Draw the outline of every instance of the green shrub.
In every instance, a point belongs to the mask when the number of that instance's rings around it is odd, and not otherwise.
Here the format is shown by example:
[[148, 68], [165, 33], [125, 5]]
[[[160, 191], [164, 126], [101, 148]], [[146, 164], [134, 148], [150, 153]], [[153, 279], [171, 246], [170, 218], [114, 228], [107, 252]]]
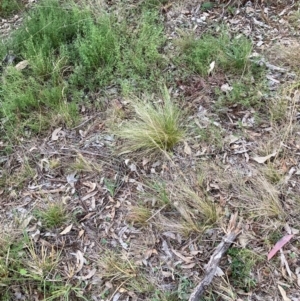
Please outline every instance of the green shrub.
[[16, 13], [20, 10], [24, 8], [24, 4], [22, 0], [1, 0], [0, 7], [0, 17], [5, 18], [9, 17], [12, 15]]
[[71, 43], [81, 34], [80, 29], [83, 24], [89, 16], [88, 11], [81, 9], [70, 0], [64, 1], [63, 5], [60, 0], [45, 0], [36, 6], [29, 14], [25, 21], [23, 26], [13, 34], [13, 45], [16, 51], [18, 51], [25, 57], [35, 56], [37, 49], [42, 52], [45, 56], [50, 54], [55, 51], [58, 51], [61, 45]]
[[[84, 2], [77, 4], [72, 0], [62, 2], [58, 0], [45, 0], [40, 2], [29, 12], [22, 26], [12, 34], [10, 39], [0, 47], [0, 52], [4, 55], [8, 50], [12, 51], [16, 58], [12, 65], [21, 60], [29, 60], [29, 66], [21, 71], [15, 70], [13, 66], [4, 66], [4, 71], [0, 80], [2, 86], [0, 90], [0, 116], [2, 120], [2, 130], [13, 129], [17, 123], [20, 130], [28, 127], [37, 132], [50, 125], [56, 126], [54, 122], [72, 124], [78, 117], [76, 106], [80, 100], [80, 90], [88, 88], [89, 92], [111, 84], [115, 84], [125, 87], [130, 91], [134, 90], [141, 91], [157, 89], [157, 82], [164, 81], [160, 70], [166, 66], [166, 61], [160, 53], [165, 40], [162, 23], [158, 12], [150, 9], [142, 10], [140, 18], [134, 21], [126, 17], [120, 23], [114, 13], [108, 14], [100, 12], [96, 17]], [[71, 104], [64, 99], [72, 99]], [[52, 119], [56, 113], [58, 118]]]
[[112, 26], [110, 16], [104, 14], [100, 17], [99, 17], [96, 23], [91, 19], [89, 19], [83, 24], [82, 29], [83, 35], [77, 38], [77, 39], [74, 43], [74, 52], [70, 51], [72, 63], [75, 65], [74, 73], [71, 77], [72, 83], [82, 86], [91, 85], [89, 86], [98, 85], [103, 85], [107, 84], [112, 80], [118, 55], [118, 37], [115, 30]]
[[208, 74], [208, 72], [210, 65], [214, 60], [215, 64], [215, 70], [220, 70], [233, 72], [235, 73], [241, 70], [243, 71], [247, 65], [248, 59], [252, 46], [250, 41], [245, 36], [235, 37], [230, 37], [229, 33], [223, 30], [217, 37], [211, 34], [206, 34], [201, 37], [202, 38], [196, 39], [189, 37], [185, 38], [185, 41], [180, 42], [186, 64], [191, 70], [198, 73], [203, 76]]
[[256, 281], [251, 272], [254, 266], [261, 260], [256, 254], [251, 251], [247, 249], [239, 249], [233, 247], [228, 250], [228, 254], [231, 258], [231, 262], [230, 266], [231, 274], [230, 278], [235, 286], [236, 287], [244, 290], [248, 292], [256, 286]]

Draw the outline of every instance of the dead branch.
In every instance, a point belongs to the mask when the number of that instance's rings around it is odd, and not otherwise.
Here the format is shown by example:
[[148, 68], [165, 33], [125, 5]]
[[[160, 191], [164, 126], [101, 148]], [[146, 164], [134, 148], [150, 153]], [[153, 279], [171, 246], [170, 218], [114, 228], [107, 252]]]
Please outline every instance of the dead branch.
[[222, 257], [226, 252], [231, 245], [239, 234], [241, 227], [241, 221], [237, 226], [237, 212], [236, 214], [232, 215], [225, 235], [220, 243], [215, 250], [210, 259], [205, 269], [206, 273], [202, 281], [199, 283], [190, 296], [189, 301], [199, 301], [200, 298], [212, 281], [215, 274], [220, 261]]

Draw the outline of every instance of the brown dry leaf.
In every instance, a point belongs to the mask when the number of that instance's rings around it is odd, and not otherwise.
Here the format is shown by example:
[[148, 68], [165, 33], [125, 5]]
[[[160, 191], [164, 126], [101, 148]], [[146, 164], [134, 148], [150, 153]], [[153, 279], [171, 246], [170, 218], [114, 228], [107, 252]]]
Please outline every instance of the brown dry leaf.
[[164, 278], [171, 278], [172, 277], [173, 279], [173, 273], [169, 271], [163, 271], [161, 272]]
[[52, 132], [52, 135], [51, 140], [55, 141], [59, 139], [60, 136], [59, 133], [62, 129], [62, 127], [60, 127], [56, 129]]
[[105, 286], [110, 289], [113, 288], [113, 284], [111, 282], [107, 281], [106, 283], [105, 281]]
[[111, 211], [111, 220], [114, 220], [115, 214], [115, 207], [113, 207]]
[[144, 260], [145, 258], [146, 260], [150, 258], [152, 255], [152, 254], [156, 254], [157, 256], [158, 253], [156, 249], [149, 249], [145, 252], [144, 256]]
[[109, 194], [108, 196], [109, 202], [115, 203], [115, 201]]
[[89, 182], [83, 182], [83, 186], [84, 185], [90, 188], [87, 192], [88, 193], [89, 193], [95, 190], [96, 186], [97, 186], [96, 183], [91, 182], [87, 181]]
[[219, 267], [217, 267], [215, 274], [215, 276], [221, 277], [225, 275], [221, 268]]
[[162, 249], [166, 255], [170, 258], [174, 257], [173, 256], [169, 249], [169, 247], [166, 241], [164, 239], [162, 242]]
[[96, 191], [86, 194], [83, 198], [82, 196], [82, 201], [85, 201], [90, 198], [96, 195], [98, 191]]
[[79, 238], [84, 234], [85, 230], [83, 229], [81, 230], [80, 230], [78, 234], [78, 238]]
[[191, 155], [192, 152], [190, 147], [186, 141], [184, 141], [184, 146], [185, 144], [184, 148], [184, 152], [188, 155]]
[[255, 156], [257, 157], [255, 157], [250, 158], [258, 163], [262, 164], [266, 162], [268, 160], [273, 157], [278, 153], [276, 152], [275, 152], [271, 154], [263, 157]]
[[249, 242], [249, 239], [247, 235], [243, 233], [238, 237], [238, 240], [240, 244], [243, 248], [245, 248]]
[[300, 267], [297, 267], [295, 270], [295, 271], [297, 278], [297, 284], [300, 288]]
[[216, 190], [220, 190], [220, 188], [218, 184], [214, 183], [209, 183], [209, 186], [214, 189]]
[[90, 270], [88, 274], [84, 276], [77, 276], [76, 278], [81, 280], [85, 280], [89, 279], [94, 276], [95, 272], [96, 274], [96, 269], [91, 269], [93, 270]]
[[287, 297], [285, 290], [279, 285], [278, 284], [278, 288], [280, 292], [283, 299], [283, 301], [291, 301], [291, 299]]
[[34, 216], [29, 216], [23, 220], [21, 224], [21, 229], [25, 229], [29, 224], [33, 217]]
[[[291, 280], [292, 278], [293, 280], [293, 276], [294, 276], [290, 269], [289, 265], [282, 250], [283, 249], [280, 249], [280, 253], [281, 257], [280, 255], [282, 269], [282, 271], [285, 265], [285, 268]], [[284, 273], [283, 274], [284, 276]]]
[[176, 236], [175, 233], [168, 231], [164, 232], [161, 234], [165, 236], [173, 239], [176, 240]]
[[76, 177], [76, 172], [74, 172], [72, 173], [67, 175], [66, 178], [67, 181], [69, 185], [73, 188], [76, 187], [74, 186], [75, 184], [78, 180]]
[[81, 269], [82, 269], [85, 262], [86, 261], [84, 257], [82, 252], [78, 250], [77, 251], [75, 255], [74, 253], [72, 254], [76, 256], [77, 261], [76, 264], [77, 268], [75, 272], [76, 275]]
[[25, 69], [29, 64], [28, 60], [24, 60], [20, 62], [16, 65], [15, 64], [15, 68], [19, 71]]
[[298, 235], [300, 231], [297, 229], [293, 228], [288, 225], [288, 224], [287, 222], [284, 226], [284, 228], [288, 234], [291, 234]]
[[70, 232], [72, 228], [73, 224], [71, 224], [65, 228], [60, 234], [60, 235], [64, 235]]
[[148, 162], [149, 164], [150, 159], [148, 158], [143, 158], [143, 162], [142, 163], [144, 167]]
[[172, 251], [174, 254], [185, 262], [189, 264], [193, 259], [193, 257], [186, 257], [182, 255], [182, 254], [177, 251], [173, 249], [172, 250]]
[[40, 236], [40, 231], [38, 228], [34, 233], [30, 235], [34, 242], [37, 242], [39, 240]]
[[197, 263], [189, 263], [191, 264], [188, 264], [184, 265], [186, 264], [181, 265], [181, 268], [185, 269], [189, 269], [193, 268], [196, 264]]
[[137, 301], [138, 299], [137, 295], [133, 292], [132, 291], [128, 291], [127, 293], [132, 299], [132, 301]]

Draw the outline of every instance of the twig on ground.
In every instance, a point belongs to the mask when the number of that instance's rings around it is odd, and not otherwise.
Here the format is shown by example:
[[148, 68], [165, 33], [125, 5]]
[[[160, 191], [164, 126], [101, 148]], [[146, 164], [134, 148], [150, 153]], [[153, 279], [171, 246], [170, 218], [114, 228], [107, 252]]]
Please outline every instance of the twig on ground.
[[84, 121], [80, 124], [72, 128], [72, 130], [74, 130], [82, 127], [89, 122], [100, 115], [102, 113], [98, 113]]
[[217, 247], [211, 257], [205, 269], [206, 273], [203, 279], [196, 287], [190, 296], [189, 301], [199, 301], [200, 298], [212, 281], [218, 267], [220, 261], [222, 257], [226, 252], [231, 245], [239, 234], [241, 230], [241, 221], [237, 224], [237, 212], [233, 216], [232, 214], [226, 233], [227, 233], [223, 238], [221, 242]]

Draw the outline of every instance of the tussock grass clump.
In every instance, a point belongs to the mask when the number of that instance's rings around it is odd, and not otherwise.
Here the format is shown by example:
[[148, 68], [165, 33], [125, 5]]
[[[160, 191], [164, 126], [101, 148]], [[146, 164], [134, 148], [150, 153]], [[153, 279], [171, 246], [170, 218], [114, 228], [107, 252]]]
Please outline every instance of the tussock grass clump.
[[42, 223], [45, 227], [52, 228], [61, 227], [64, 223], [68, 221], [68, 217], [65, 204], [59, 203], [54, 203], [48, 205], [47, 208], [36, 210], [35, 213], [36, 216], [41, 219]]
[[116, 133], [120, 138], [125, 139], [122, 148], [122, 153], [140, 151], [145, 155], [146, 154], [150, 155], [161, 151], [164, 152], [170, 151], [175, 145], [183, 139], [184, 131], [181, 123], [182, 113], [175, 103], [173, 103], [168, 95], [162, 104], [154, 104], [149, 102], [145, 104], [138, 100], [132, 102], [136, 119], [130, 121], [124, 122]]
[[[142, 269], [139, 268], [137, 264], [133, 259], [129, 258], [129, 255], [124, 252], [120, 253], [115, 251], [108, 251], [101, 255], [99, 262], [99, 272], [100, 276], [114, 285], [114, 287], [118, 287], [120, 284], [126, 288], [135, 292], [144, 293], [148, 293], [153, 290], [153, 286], [145, 276], [143, 273]], [[105, 287], [103, 294], [107, 292], [107, 287]], [[111, 293], [114, 293], [114, 288], [113, 290]]]
[[134, 224], [135, 225], [142, 226], [147, 225], [148, 221], [151, 219], [152, 213], [150, 209], [142, 205], [137, 205], [135, 206], [131, 206], [129, 207], [129, 211], [126, 216], [126, 220]]
[[[129, 217], [131, 217], [131, 221], [141, 224], [153, 219], [162, 231], [172, 231], [177, 232], [186, 237], [193, 233], [202, 233], [202, 232], [218, 223], [222, 217], [221, 211], [218, 207], [218, 205], [214, 203], [212, 198], [208, 197], [205, 193], [195, 191], [186, 181], [186, 179], [180, 178], [172, 182], [160, 179], [149, 185], [150, 191], [142, 195], [142, 199], [145, 203], [145, 198], [148, 205], [140, 203], [137, 209], [133, 207], [134, 211], [129, 211]], [[151, 212], [148, 208], [151, 199], [152, 207], [156, 209], [151, 216]]]

